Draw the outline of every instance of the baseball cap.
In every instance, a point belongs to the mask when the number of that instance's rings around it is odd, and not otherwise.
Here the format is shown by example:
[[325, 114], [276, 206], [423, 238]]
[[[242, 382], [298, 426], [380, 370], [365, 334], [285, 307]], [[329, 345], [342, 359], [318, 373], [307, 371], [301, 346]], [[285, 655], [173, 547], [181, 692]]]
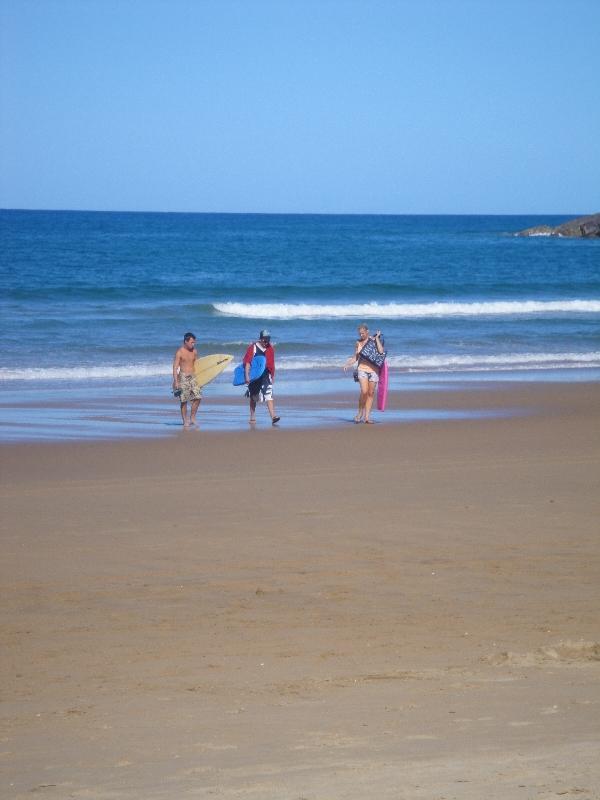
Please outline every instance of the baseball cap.
[[260, 331], [259, 338], [262, 339], [270, 339], [271, 335], [270, 331], [266, 329], [264, 329]]

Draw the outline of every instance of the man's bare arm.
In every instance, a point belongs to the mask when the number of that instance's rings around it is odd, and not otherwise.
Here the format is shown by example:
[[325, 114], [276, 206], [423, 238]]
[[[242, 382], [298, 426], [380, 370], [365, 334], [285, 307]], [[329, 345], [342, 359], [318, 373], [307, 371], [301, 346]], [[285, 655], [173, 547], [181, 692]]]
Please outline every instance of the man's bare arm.
[[173, 387], [178, 389], [179, 385], [179, 370], [181, 362], [181, 356], [179, 350], [178, 350], [175, 355], [173, 363]]

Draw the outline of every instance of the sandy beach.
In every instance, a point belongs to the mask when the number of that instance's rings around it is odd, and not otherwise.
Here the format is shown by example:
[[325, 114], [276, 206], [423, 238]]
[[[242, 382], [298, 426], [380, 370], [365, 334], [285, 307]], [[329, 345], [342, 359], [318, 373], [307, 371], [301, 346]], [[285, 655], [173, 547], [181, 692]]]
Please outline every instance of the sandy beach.
[[260, 426], [256, 431], [187, 434], [159, 440], [5, 445], [2, 449], [2, 797], [97, 800], [212, 797], [252, 800], [489, 800], [600, 797], [600, 543], [599, 538], [600, 384], [514, 384], [469, 390], [394, 394], [391, 407], [506, 409], [508, 417], [298, 430]]

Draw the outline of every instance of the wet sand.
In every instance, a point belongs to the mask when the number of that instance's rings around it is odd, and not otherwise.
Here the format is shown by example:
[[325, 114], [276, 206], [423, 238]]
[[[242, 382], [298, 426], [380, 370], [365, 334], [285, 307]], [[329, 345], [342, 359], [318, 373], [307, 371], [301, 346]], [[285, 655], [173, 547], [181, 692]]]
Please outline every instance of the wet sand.
[[600, 797], [600, 543], [599, 538], [600, 384], [514, 385], [460, 391], [394, 395], [394, 407], [504, 409], [506, 417], [288, 431], [260, 423], [256, 432], [182, 434], [163, 440], [7, 445], [2, 448], [2, 797], [13, 798], [246, 798], [250, 800], [475, 799]]

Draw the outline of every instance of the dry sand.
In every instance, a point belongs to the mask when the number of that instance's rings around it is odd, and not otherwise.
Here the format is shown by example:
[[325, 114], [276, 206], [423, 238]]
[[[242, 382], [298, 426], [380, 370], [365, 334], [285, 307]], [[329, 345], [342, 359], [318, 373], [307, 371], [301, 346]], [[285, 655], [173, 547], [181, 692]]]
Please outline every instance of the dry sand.
[[[419, 405], [520, 408], [527, 413], [513, 418], [297, 431], [263, 429], [235, 434], [184, 434], [167, 441], [5, 446], [2, 451], [2, 614], [3, 688], [0, 795], [4, 798], [241, 798], [245, 800], [410, 800], [600, 798], [600, 579], [598, 515], [600, 384], [521, 386], [419, 397]], [[416, 398], [406, 392], [393, 400], [408, 407]]]

